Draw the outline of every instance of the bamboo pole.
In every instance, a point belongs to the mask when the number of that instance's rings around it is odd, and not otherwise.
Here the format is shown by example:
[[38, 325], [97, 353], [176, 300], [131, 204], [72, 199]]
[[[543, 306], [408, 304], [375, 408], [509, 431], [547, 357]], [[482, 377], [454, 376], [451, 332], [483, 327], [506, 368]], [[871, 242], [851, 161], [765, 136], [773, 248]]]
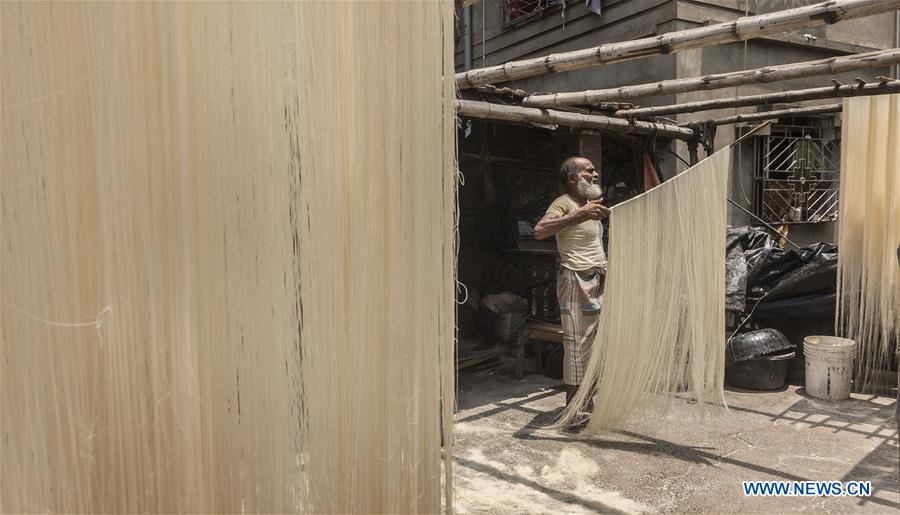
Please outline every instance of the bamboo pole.
[[[839, 112], [842, 110], [842, 103], [817, 106], [804, 107], [745, 114], [740, 114], [732, 116], [714, 119], [712, 121], [717, 126], [737, 123], [780, 118], [794, 116], [806, 116]], [[690, 122], [684, 122], [681, 126], [686, 126]]]
[[773, 123], [773, 120], [769, 119], [746, 132], [733, 142], [731, 146], [737, 146], [744, 141], [748, 139], [756, 133], [765, 128]]
[[750, 84], [764, 83], [824, 75], [829, 75], [865, 69], [884, 67], [900, 62], [900, 49], [894, 48], [885, 50], [775, 66], [695, 77], [667, 80], [651, 83], [606, 89], [530, 96], [523, 100], [523, 105], [531, 107], [556, 107], [572, 105], [590, 105], [605, 101], [616, 101], [641, 97], [681, 93], [694, 91], [718, 89]]
[[603, 130], [617, 132], [648, 135], [653, 134], [665, 137], [686, 140], [694, 138], [694, 132], [687, 128], [651, 122], [633, 121], [602, 116], [551, 110], [538, 109], [468, 100], [456, 100], [457, 113], [462, 117], [480, 119], [504, 121], [519, 123], [529, 123], [552, 124], [577, 128]]
[[557, 73], [649, 56], [666, 54], [697, 48], [750, 39], [801, 28], [830, 24], [843, 20], [858, 18], [900, 9], [900, 0], [831, 0], [812, 5], [738, 19], [709, 26], [668, 33], [626, 42], [611, 43], [591, 48], [518, 61], [513, 61], [500, 65], [471, 70], [456, 74], [457, 87], [465, 89], [480, 85], [521, 79], [551, 73]]
[[655, 107], [648, 107], [628, 109], [620, 109], [615, 112], [615, 116], [630, 118], [642, 118], [663, 115], [719, 109], [784, 103], [831, 98], [880, 95], [885, 94], [900, 93], [900, 80], [895, 80], [888, 82], [868, 83], [862, 86], [852, 84], [814, 88], [770, 94], [763, 94], [693, 102]]

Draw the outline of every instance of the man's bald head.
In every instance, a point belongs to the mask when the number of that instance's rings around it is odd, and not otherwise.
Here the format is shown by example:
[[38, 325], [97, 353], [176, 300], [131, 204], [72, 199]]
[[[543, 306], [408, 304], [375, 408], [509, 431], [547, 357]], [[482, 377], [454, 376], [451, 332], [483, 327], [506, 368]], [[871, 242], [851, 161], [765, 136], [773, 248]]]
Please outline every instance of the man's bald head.
[[582, 156], [571, 156], [564, 161], [561, 166], [559, 175], [560, 183], [565, 189], [568, 186], [573, 174], [578, 174], [585, 169], [593, 166], [590, 160]]

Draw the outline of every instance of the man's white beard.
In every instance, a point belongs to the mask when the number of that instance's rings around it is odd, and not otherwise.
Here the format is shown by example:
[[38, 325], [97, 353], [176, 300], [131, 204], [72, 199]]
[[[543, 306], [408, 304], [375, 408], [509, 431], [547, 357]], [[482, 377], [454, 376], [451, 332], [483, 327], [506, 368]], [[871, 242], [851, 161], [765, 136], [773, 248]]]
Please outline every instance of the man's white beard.
[[586, 200], [594, 200], [600, 198], [603, 194], [602, 188], [597, 184], [593, 184], [582, 178], [581, 178], [576, 186], [578, 194]]

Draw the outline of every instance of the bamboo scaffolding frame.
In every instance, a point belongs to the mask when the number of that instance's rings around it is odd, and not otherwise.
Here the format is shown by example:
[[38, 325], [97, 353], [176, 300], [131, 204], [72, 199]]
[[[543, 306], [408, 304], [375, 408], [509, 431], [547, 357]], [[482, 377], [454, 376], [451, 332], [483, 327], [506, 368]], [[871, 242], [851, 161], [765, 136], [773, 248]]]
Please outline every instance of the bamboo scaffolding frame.
[[888, 82], [880, 82], [870, 83], [860, 86], [856, 84], [839, 85], [768, 94], [751, 95], [742, 97], [734, 97], [653, 107], [642, 107], [630, 109], [620, 109], [615, 112], [615, 116], [630, 118], [641, 118], [672, 114], [729, 108], [777, 104], [820, 99], [878, 95], [900, 93], [900, 80], [892, 80]]
[[553, 124], [577, 128], [592, 129], [635, 134], [656, 135], [683, 140], [690, 140], [694, 138], [694, 131], [687, 128], [651, 122], [635, 121], [596, 115], [590, 115], [560, 111], [530, 108], [469, 100], [456, 100], [456, 109], [459, 116], [469, 118], [525, 123]]
[[644, 84], [605, 89], [531, 96], [524, 99], [523, 104], [528, 107], [540, 107], [547, 108], [574, 105], [590, 105], [606, 101], [617, 101], [641, 97], [663, 95], [696, 91], [718, 89], [750, 84], [764, 83], [847, 72], [888, 66], [900, 62], [900, 49], [894, 48], [884, 50], [818, 60], [795, 63], [695, 77], [666, 80]]
[[[842, 104], [830, 104], [818, 106], [812, 106], [762, 112], [756, 113], [741, 114], [710, 120], [718, 126], [737, 123], [780, 118], [794, 116], [806, 116], [835, 113], [842, 111]], [[684, 122], [681, 126], [686, 126], [689, 122]]]
[[813, 5], [742, 18], [709, 26], [668, 33], [626, 42], [610, 43], [591, 48], [518, 61], [513, 61], [500, 65], [470, 70], [456, 74], [457, 87], [465, 89], [480, 85], [516, 80], [551, 73], [557, 73], [650, 56], [667, 54], [697, 48], [750, 39], [801, 28], [835, 23], [842, 20], [864, 17], [900, 9], [900, 0], [830, 0]]

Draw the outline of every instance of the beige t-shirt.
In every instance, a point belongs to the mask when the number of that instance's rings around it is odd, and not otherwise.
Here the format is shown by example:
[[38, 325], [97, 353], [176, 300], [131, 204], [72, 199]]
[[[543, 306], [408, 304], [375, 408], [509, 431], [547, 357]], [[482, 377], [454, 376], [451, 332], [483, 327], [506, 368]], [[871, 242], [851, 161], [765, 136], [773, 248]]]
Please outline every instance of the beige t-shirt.
[[[580, 271], [598, 267], [605, 269], [607, 265], [607, 258], [602, 244], [603, 228], [601, 221], [587, 220], [581, 223], [565, 228], [556, 234], [557, 247], [561, 260], [561, 265], [571, 270]], [[560, 217], [567, 215], [579, 207], [575, 200], [571, 198], [567, 193], [554, 200], [547, 210], [547, 214], [554, 214]]]

